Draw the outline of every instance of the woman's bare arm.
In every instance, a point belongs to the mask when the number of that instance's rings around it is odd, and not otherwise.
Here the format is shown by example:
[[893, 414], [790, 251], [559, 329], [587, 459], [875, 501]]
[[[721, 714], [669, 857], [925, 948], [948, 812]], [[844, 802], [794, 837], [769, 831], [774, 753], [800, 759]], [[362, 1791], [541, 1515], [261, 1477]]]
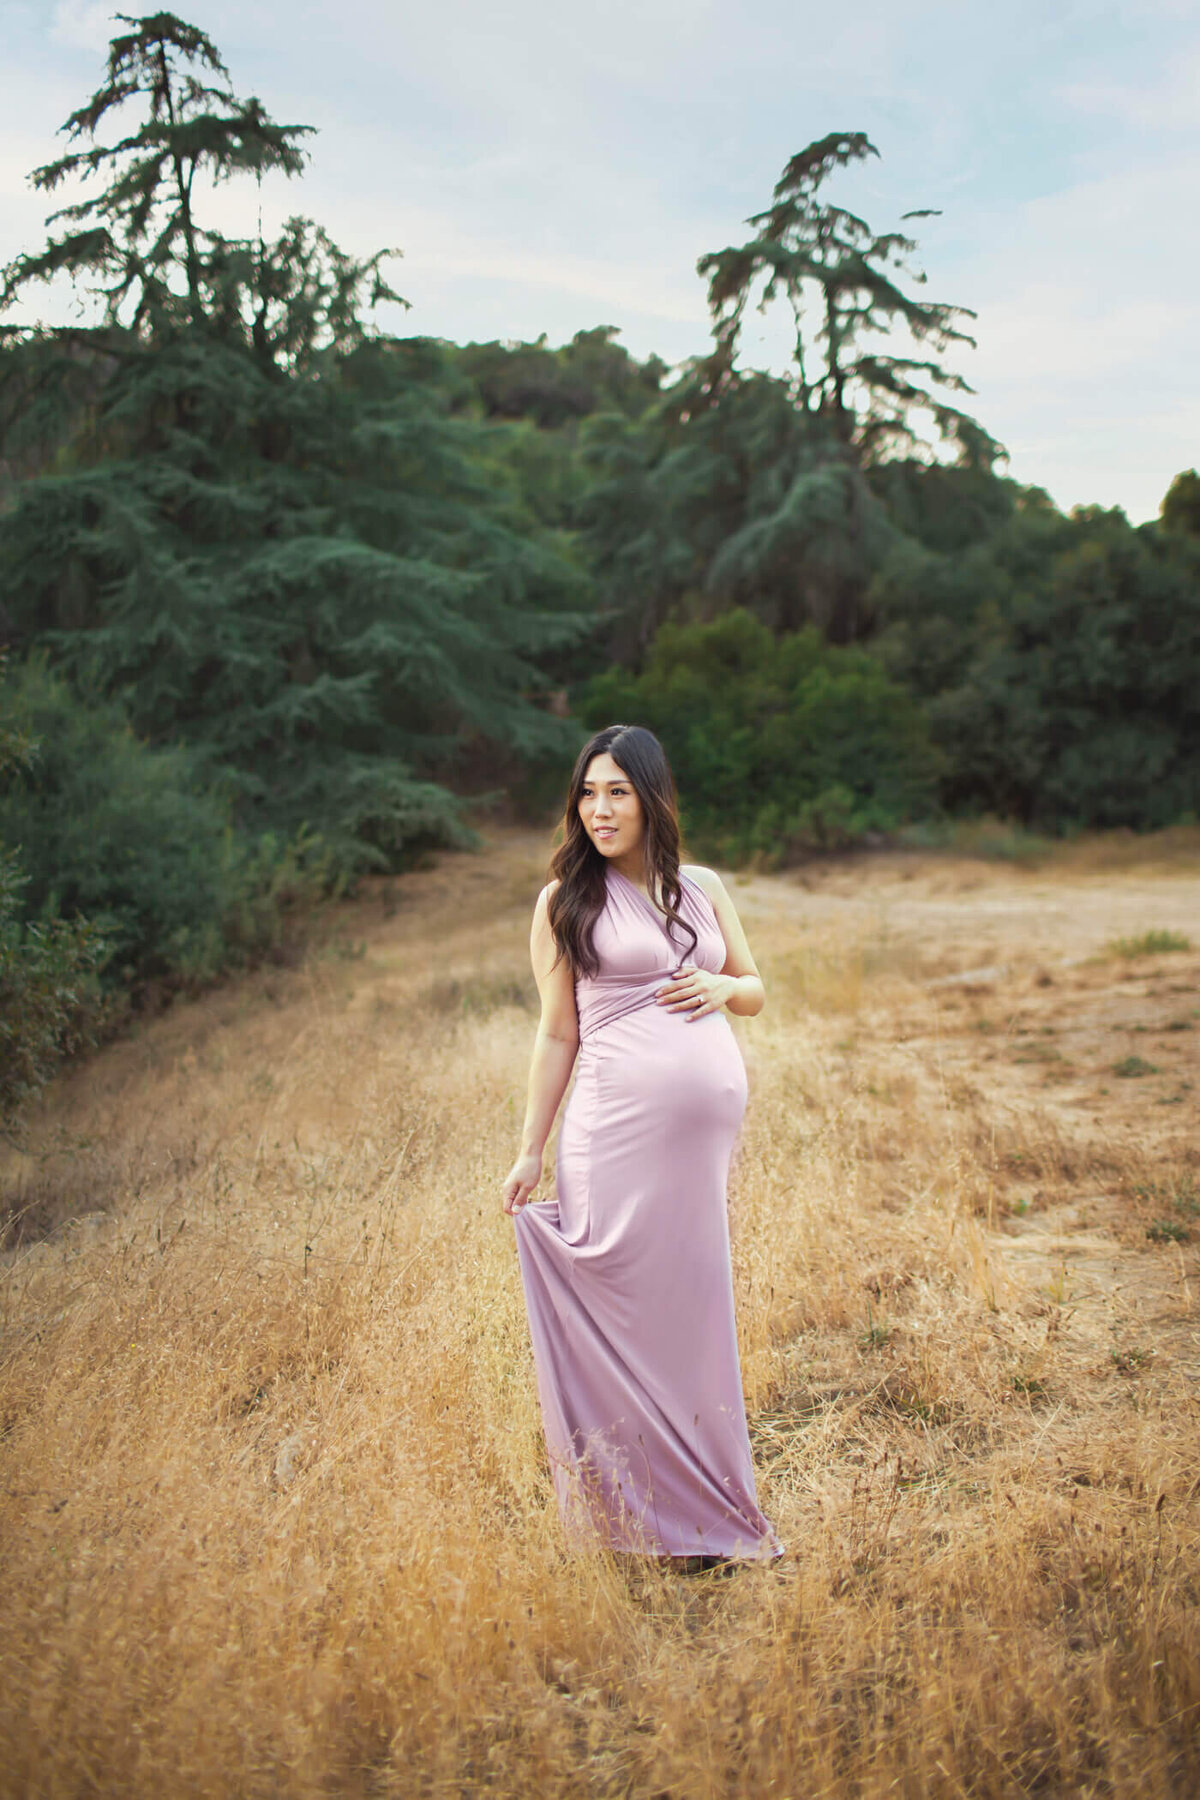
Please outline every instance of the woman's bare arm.
[[534, 913], [530, 941], [531, 959], [541, 1002], [541, 1014], [530, 1064], [526, 1110], [518, 1156], [503, 1186], [503, 1209], [511, 1215], [531, 1199], [541, 1177], [545, 1146], [571, 1075], [578, 1049], [578, 1022], [572, 969], [566, 958], [557, 959], [557, 949], [548, 920], [548, 903], [553, 887], [548, 885], [539, 896]]
[[725, 962], [719, 976], [695, 969], [694, 965], [684, 964], [686, 971], [660, 992], [660, 999], [669, 1009], [699, 1018], [724, 1006], [729, 1012], [744, 1016], [755, 1016], [765, 1005], [765, 990], [734, 904], [718, 873], [702, 866], [688, 865], [683, 871], [705, 890], [713, 906], [726, 948]]

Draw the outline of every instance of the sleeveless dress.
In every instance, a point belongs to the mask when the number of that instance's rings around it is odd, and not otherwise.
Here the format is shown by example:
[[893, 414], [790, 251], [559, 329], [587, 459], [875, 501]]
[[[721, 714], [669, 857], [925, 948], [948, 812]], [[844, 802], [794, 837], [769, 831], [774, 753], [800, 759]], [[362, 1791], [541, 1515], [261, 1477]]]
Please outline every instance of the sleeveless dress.
[[528, 1203], [513, 1217], [547, 1446], [567, 1545], [671, 1556], [715, 1555], [765, 1560], [784, 1550], [758, 1506], [740, 1375], [731, 1274], [726, 1188], [728, 1166], [748, 1095], [744, 1063], [728, 1020], [720, 1011], [693, 1021], [656, 1003], [656, 993], [682, 961], [719, 973], [727, 952], [712, 904], [699, 884], [682, 874], [680, 913], [697, 932], [697, 945], [668, 922], [633, 883], [608, 864], [607, 899], [593, 932], [600, 973], [575, 983], [581, 1045], [558, 1144], [555, 1199]]

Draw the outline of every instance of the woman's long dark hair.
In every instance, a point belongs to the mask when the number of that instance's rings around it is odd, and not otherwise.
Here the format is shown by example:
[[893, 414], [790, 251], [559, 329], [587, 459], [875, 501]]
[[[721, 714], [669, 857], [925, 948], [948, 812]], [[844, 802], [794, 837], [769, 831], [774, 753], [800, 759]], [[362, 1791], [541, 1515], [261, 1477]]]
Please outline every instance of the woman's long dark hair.
[[667, 757], [656, 736], [644, 727], [616, 724], [597, 732], [582, 748], [572, 773], [563, 820], [563, 841], [553, 856], [549, 874], [560, 882], [549, 902], [549, 921], [560, 959], [565, 955], [575, 975], [595, 976], [600, 965], [592, 943], [593, 929], [606, 900], [606, 862], [589, 837], [580, 818], [579, 803], [588, 768], [595, 758], [608, 752], [628, 779], [640, 801], [643, 817], [643, 865], [647, 891], [668, 922], [668, 935], [676, 925], [691, 937], [691, 950], [696, 949], [697, 932], [679, 913], [682, 891], [679, 872], [680, 842], [676, 792]]

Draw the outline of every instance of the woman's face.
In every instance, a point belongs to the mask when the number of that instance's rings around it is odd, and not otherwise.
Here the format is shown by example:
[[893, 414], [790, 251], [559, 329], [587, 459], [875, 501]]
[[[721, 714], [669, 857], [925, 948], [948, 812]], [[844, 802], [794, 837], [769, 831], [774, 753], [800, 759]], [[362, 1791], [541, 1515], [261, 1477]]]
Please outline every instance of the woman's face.
[[578, 812], [585, 831], [603, 856], [610, 858], [626, 855], [640, 847], [644, 826], [642, 806], [633, 785], [611, 755], [606, 752], [591, 760], [587, 768], [578, 804]]

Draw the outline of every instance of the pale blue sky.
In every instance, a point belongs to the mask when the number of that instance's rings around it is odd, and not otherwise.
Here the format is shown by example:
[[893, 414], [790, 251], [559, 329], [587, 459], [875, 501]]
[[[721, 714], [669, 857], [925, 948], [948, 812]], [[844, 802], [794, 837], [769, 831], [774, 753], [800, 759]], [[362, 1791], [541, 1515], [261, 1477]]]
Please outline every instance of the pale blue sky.
[[[267, 224], [303, 210], [355, 252], [399, 244], [398, 286], [413, 304], [396, 328], [452, 338], [567, 336], [583, 326], [615, 324], [631, 350], [677, 360], [705, 349], [708, 323], [695, 258], [740, 237], [743, 218], [762, 207], [787, 156], [830, 129], [866, 130], [882, 156], [831, 192], [885, 230], [908, 208], [941, 207], [944, 216], [918, 224], [928, 297], [974, 307], [979, 348], [956, 363], [978, 391], [972, 409], [1012, 452], [1011, 473], [1047, 487], [1059, 504], [1121, 504], [1135, 521], [1153, 516], [1172, 475], [1200, 460], [1200, 0], [998, 0], [993, 6], [869, 0], [841, 11], [804, 0], [617, 0], [587, 9], [564, 0], [454, 0], [408, 7], [368, 0], [180, 0], [180, 12], [216, 39], [239, 91], [258, 93], [275, 117], [319, 126], [306, 178], [265, 192]], [[5, 48], [0, 157], [0, 259], [40, 242], [45, 203], [24, 184], [29, 168], [55, 154], [54, 129], [97, 83], [114, 8], [93, 0], [0, 0]], [[220, 220], [227, 229], [251, 223], [254, 189], [221, 193]], [[769, 358], [772, 342], [749, 336], [747, 351]]]

